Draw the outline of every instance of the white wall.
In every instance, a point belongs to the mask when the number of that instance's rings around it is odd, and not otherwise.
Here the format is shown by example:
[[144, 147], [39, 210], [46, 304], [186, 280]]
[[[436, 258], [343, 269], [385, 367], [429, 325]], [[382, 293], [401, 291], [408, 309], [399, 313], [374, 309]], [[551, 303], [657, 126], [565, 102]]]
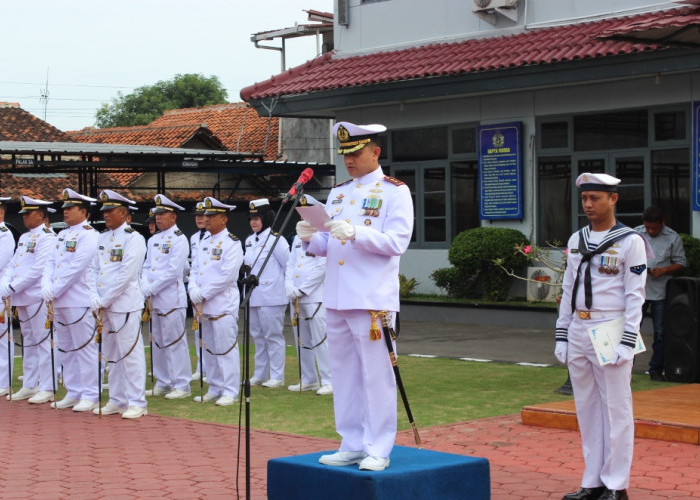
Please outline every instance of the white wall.
[[470, 37], [491, 36], [509, 31], [519, 31], [557, 24], [593, 20], [600, 18], [635, 14], [641, 12], [680, 7], [680, 5], [667, 1], [649, 0], [520, 0], [518, 22], [499, 15], [495, 26], [479, 18], [472, 11], [473, 0], [388, 0], [362, 4], [360, 0], [347, 0], [349, 4], [349, 26], [341, 26], [336, 23], [334, 31], [334, 44], [336, 51], [353, 53], [371, 51]]

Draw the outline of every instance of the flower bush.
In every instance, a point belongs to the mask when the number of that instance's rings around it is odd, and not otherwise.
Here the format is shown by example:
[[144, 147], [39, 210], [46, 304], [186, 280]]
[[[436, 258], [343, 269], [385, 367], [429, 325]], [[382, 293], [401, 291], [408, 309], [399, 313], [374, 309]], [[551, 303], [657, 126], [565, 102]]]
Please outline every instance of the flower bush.
[[[529, 263], [536, 263], [543, 267], [550, 269], [555, 272], [555, 279], [547, 283], [552, 286], [561, 287], [564, 273], [566, 268], [566, 257], [568, 253], [568, 247], [561, 248], [561, 243], [556, 241], [554, 243], [546, 242], [544, 246], [531, 245], [527, 242], [514, 245], [514, 254], [519, 254], [525, 257]], [[495, 265], [508, 275], [514, 278], [525, 281], [538, 283], [540, 280], [534, 280], [520, 275], [511, 268], [509, 268], [502, 258], [492, 260]], [[557, 295], [560, 297], [561, 293]]]

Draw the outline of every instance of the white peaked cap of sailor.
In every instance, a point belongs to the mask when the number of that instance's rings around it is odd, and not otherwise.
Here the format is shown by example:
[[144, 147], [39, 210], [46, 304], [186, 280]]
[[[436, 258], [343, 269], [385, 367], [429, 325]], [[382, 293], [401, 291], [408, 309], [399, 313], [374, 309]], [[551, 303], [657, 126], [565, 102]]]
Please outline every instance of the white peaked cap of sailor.
[[311, 206], [321, 204], [323, 203], [319, 201], [315, 199], [315, 198], [308, 194], [304, 193], [299, 199], [299, 205], [304, 206]]
[[223, 203], [212, 197], [206, 197], [204, 201], [205, 210], [204, 215], [212, 215], [220, 213], [226, 213], [235, 209], [237, 207], [234, 205], [228, 205]]
[[162, 194], [156, 194], [154, 198], [155, 204], [155, 213], [171, 212], [175, 212], [177, 210], [182, 211], [186, 210], [183, 207], [175, 203]]
[[18, 213], [24, 213], [42, 208], [46, 208], [53, 203], [49, 201], [40, 200], [31, 198], [27, 196], [20, 196], [21, 209]]
[[99, 200], [102, 204], [100, 211], [104, 211], [113, 209], [119, 206], [123, 206], [127, 207], [135, 204], [135, 202], [127, 198], [112, 190], [106, 189], [101, 192], [99, 196]]
[[97, 201], [96, 199], [83, 195], [77, 192], [70, 188], [65, 188], [62, 193], [63, 204], [61, 208], [66, 208], [77, 205], [87, 207], [92, 203]]
[[579, 175], [576, 180], [576, 186], [582, 191], [617, 191], [617, 188], [621, 181], [620, 179], [604, 173], [590, 173], [586, 172]]

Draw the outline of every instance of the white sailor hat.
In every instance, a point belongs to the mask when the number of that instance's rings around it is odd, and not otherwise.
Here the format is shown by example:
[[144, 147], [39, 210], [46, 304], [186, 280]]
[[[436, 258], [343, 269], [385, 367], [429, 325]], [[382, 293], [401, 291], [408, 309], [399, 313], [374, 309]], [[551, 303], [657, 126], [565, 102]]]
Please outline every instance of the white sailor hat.
[[576, 186], [582, 191], [598, 191], [617, 192], [618, 188], [618, 184], [622, 181], [620, 179], [604, 173], [589, 173], [588, 172], [580, 174], [576, 180]]
[[343, 155], [352, 153], [360, 150], [373, 140], [375, 140], [378, 134], [386, 131], [386, 127], [380, 124], [356, 125], [349, 122], [340, 121], [336, 123], [333, 128], [333, 133], [338, 138], [339, 146], [338, 153]]
[[205, 211], [205, 208], [203, 200], [202, 202], [197, 202], [194, 209], [194, 215], [204, 215]]
[[271, 208], [269, 201], [267, 198], [252, 200], [249, 204], [249, 215], [254, 216], [259, 216]]
[[48, 213], [56, 213], [56, 209], [49, 207], [46, 208], [46, 209]]
[[47, 206], [52, 204], [52, 202], [41, 200], [34, 199], [26, 196], [20, 196], [21, 209], [18, 213], [26, 213], [33, 210], [43, 209], [47, 209]]
[[102, 205], [100, 211], [108, 211], [120, 206], [128, 207], [135, 204], [135, 202], [126, 198], [118, 193], [107, 189], [100, 192], [99, 199]]
[[176, 210], [185, 211], [184, 207], [181, 206], [175, 203], [162, 194], [158, 194], [154, 196], [155, 206], [155, 213], [171, 212], [175, 212]]
[[68, 208], [74, 206], [80, 206], [85, 208], [89, 207], [91, 202], [97, 201], [94, 198], [88, 197], [78, 193], [70, 188], [65, 188], [62, 193], [63, 204], [60, 208]]
[[304, 206], [311, 206], [321, 204], [321, 203], [310, 195], [305, 193], [299, 198], [299, 205]]
[[3, 208], [5, 205], [7, 201], [11, 200], [11, 197], [0, 197], [0, 208]]
[[204, 215], [213, 215], [222, 213], [226, 213], [235, 209], [237, 207], [234, 205], [228, 205], [223, 203], [212, 197], [206, 197], [204, 201], [204, 206], [205, 208]]

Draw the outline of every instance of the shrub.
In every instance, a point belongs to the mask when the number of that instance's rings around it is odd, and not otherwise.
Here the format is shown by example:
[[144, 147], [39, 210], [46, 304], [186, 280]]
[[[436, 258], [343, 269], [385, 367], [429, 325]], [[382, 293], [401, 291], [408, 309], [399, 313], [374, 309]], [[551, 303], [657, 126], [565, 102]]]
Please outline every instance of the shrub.
[[414, 293], [416, 288], [419, 284], [415, 278], [408, 279], [403, 275], [399, 273], [399, 280], [400, 290], [399, 288], [400, 297], [403, 298], [410, 297]]
[[515, 270], [520, 270], [527, 264], [527, 258], [520, 252], [514, 251], [517, 245], [529, 244], [528, 240], [519, 230], [504, 228], [476, 228], [462, 232], [455, 237], [451, 245], [448, 256], [450, 262], [454, 268], [436, 270], [431, 276], [438, 287], [445, 289], [451, 296], [466, 297], [480, 289], [483, 299], [493, 301], [501, 301], [506, 300], [514, 278], [496, 268], [493, 260], [498, 260], [504, 267]]
[[687, 261], [687, 266], [682, 275], [692, 277], [700, 277], [700, 239], [699, 239], [687, 234], [681, 233], [679, 235], [682, 241]]

